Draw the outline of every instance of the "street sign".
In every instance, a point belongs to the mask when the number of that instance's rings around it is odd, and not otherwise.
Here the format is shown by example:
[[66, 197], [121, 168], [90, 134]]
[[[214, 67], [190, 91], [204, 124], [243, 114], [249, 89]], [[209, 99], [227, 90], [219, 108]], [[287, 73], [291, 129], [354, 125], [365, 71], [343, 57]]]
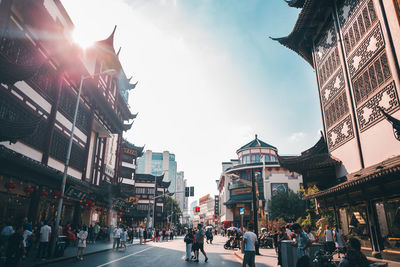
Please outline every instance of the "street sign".
[[243, 215], [245, 211], [245, 208], [240, 208], [240, 215]]

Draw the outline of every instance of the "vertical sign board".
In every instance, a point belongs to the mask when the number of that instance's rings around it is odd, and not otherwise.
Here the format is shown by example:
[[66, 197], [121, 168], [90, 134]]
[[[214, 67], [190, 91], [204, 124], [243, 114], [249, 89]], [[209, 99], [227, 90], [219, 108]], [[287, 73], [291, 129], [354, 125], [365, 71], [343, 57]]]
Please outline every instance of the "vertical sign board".
[[214, 213], [216, 219], [220, 214], [219, 213], [219, 197], [220, 196], [216, 195], [215, 196], [214, 200], [215, 198]]
[[246, 208], [240, 208], [240, 215], [244, 215], [245, 209]]

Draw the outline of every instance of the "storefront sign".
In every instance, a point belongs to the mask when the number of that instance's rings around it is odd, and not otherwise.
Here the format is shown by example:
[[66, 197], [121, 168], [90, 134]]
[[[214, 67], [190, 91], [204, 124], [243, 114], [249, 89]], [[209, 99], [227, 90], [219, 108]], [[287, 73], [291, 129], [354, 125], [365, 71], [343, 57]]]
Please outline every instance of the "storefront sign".
[[77, 200], [82, 201], [87, 198], [88, 193], [82, 191], [72, 186], [70, 186], [67, 190], [65, 194], [66, 197]]
[[244, 215], [245, 211], [245, 208], [240, 208], [240, 215]]
[[105, 169], [104, 170], [106, 175], [112, 178], [113, 176], [114, 178], [114, 171], [113, 167], [109, 166], [111, 165], [106, 164], [105, 167]]
[[236, 189], [232, 190], [232, 193], [235, 194], [242, 194], [251, 193], [251, 188], [238, 188], [240, 189]]
[[219, 216], [219, 196], [217, 195], [215, 195], [215, 199], [214, 212], [214, 216], [217, 217]]
[[116, 207], [121, 207], [125, 206], [126, 202], [124, 200], [120, 199], [113, 199], [113, 206]]

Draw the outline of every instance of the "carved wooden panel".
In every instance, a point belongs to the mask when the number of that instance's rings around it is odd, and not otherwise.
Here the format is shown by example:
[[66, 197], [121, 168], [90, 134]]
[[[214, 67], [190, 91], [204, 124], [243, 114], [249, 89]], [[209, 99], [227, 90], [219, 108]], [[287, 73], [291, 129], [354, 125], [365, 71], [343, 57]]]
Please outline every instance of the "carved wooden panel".
[[386, 53], [384, 51], [373, 61], [358, 75], [353, 79], [353, 84], [354, 96], [357, 107], [358, 106], [379, 88], [385, 82], [390, 78], [391, 78], [391, 74], [387, 59]]
[[379, 22], [373, 29], [349, 58], [348, 61], [349, 71], [352, 78], [374, 57], [384, 48], [384, 43], [382, 31]]
[[338, 121], [349, 112], [348, 102], [346, 94], [347, 93], [343, 90], [339, 95], [326, 106], [325, 111], [326, 125], [328, 129], [330, 127]]
[[341, 91], [345, 88], [345, 84], [344, 75], [342, 67], [339, 68], [339, 69], [334, 75], [326, 84], [322, 89], [321, 92], [321, 97], [323, 105], [324, 106], [328, 103]]
[[357, 113], [359, 120], [360, 131], [364, 131], [378, 122], [384, 118], [378, 107], [384, 108], [386, 112], [390, 113], [394, 111], [399, 109], [399, 99], [397, 93], [396, 87], [394, 81], [389, 82], [383, 89], [373, 96], [370, 99], [357, 109]]
[[350, 115], [349, 115], [337, 125], [327, 132], [327, 141], [330, 152], [336, 149], [344, 144], [354, 138], [354, 131], [353, 126]]
[[[345, 51], [347, 55], [357, 46], [360, 40], [364, 38], [365, 35], [374, 24], [377, 20], [376, 12], [373, 4], [372, 0], [369, 0], [367, 4], [365, 1], [359, 1], [359, 9], [348, 17], [348, 22], [347, 27], [342, 27], [343, 34], [344, 40]], [[341, 14], [347, 14], [344, 12], [346, 5], [344, 5], [339, 11], [339, 18]], [[348, 9], [351, 5], [347, 6]]]

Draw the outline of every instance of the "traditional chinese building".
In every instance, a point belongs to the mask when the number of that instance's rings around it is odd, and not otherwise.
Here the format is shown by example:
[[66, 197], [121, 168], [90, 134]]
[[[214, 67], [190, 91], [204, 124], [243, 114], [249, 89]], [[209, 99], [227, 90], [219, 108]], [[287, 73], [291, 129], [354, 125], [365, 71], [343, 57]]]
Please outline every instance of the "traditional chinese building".
[[253, 140], [240, 148], [236, 152], [239, 158], [230, 161], [222, 163], [223, 171], [218, 182], [218, 186], [220, 203], [220, 223], [226, 227], [232, 225], [237, 226], [241, 225], [240, 209], [244, 208], [243, 221], [244, 226], [253, 222], [252, 209], [252, 193], [251, 178], [255, 179], [257, 203], [259, 214], [259, 225], [266, 227], [267, 213], [266, 201], [271, 199], [273, 195], [280, 191], [288, 191], [289, 189], [295, 192], [299, 191], [302, 180], [301, 175], [281, 167], [278, 161], [278, 149], [271, 145], [262, 141], [256, 136]]
[[[153, 222], [151, 225], [155, 225], [157, 227], [163, 226], [165, 222], [163, 218], [165, 199], [165, 197], [163, 197], [167, 192], [168, 187], [170, 186], [170, 182], [163, 181], [165, 175], [156, 176], [149, 174], [139, 174], [139, 173], [135, 175], [135, 195], [138, 199], [138, 204], [134, 208], [132, 213], [129, 215], [133, 217], [133, 223], [137, 225], [146, 225], [146, 221], [149, 220]], [[155, 211], [153, 210], [154, 204], [154, 197], [156, 197], [155, 201], [156, 205]], [[155, 215], [155, 220], [153, 220], [153, 212]]]
[[400, 259], [400, 183], [398, 178], [400, 170], [400, 152], [399, 127], [400, 111], [399, 98], [400, 12], [398, 0], [345, 0], [329, 1], [307, 0], [288, 0], [289, 6], [301, 8], [300, 14], [292, 32], [287, 37], [275, 39], [300, 55], [313, 67], [316, 75], [323, 125], [323, 138], [312, 148], [297, 158], [281, 161], [282, 165], [292, 170], [304, 174], [305, 183], [316, 185], [321, 191], [306, 198], [317, 198], [319, 208], [329, 209], [333, 211], [345, 234], [356, 236], [361, 240], [363, 248], [374, 255]]
[[[135, 87], [126, 76], [113, 46], [114, 31], [107, 39], [97, 42], [94, 47], [84, 52], [72, 42], [71, 33], [74, 26], [66, 11], [59, 1], [5, 0], [0, 2], [0, 155], [0, 217], [16, 222], [26, 215], [35, 223], [42, 219], [55, 221], [55, 208], [60, 192], [61, 182], [77, 97], [78, 90], [82, 81], [82, 93], [80, 98], [67, 181], [66, 194], [62, 214], [62, 223], [88, 224], [95, 221], [100, 221], [107, 224], [116, 222], [118, 207], [114, 204], [120, 196], [117, 189], [112, 195], [104, 193], [108, 185], [116, 184], [120, 176], [122, 140], [122, 133], [130, 128], [132, 119], [137, 115], [132, 114], [127, 103], [129, 90]], [[96, 75], [112, 68], [114, 73]]]

